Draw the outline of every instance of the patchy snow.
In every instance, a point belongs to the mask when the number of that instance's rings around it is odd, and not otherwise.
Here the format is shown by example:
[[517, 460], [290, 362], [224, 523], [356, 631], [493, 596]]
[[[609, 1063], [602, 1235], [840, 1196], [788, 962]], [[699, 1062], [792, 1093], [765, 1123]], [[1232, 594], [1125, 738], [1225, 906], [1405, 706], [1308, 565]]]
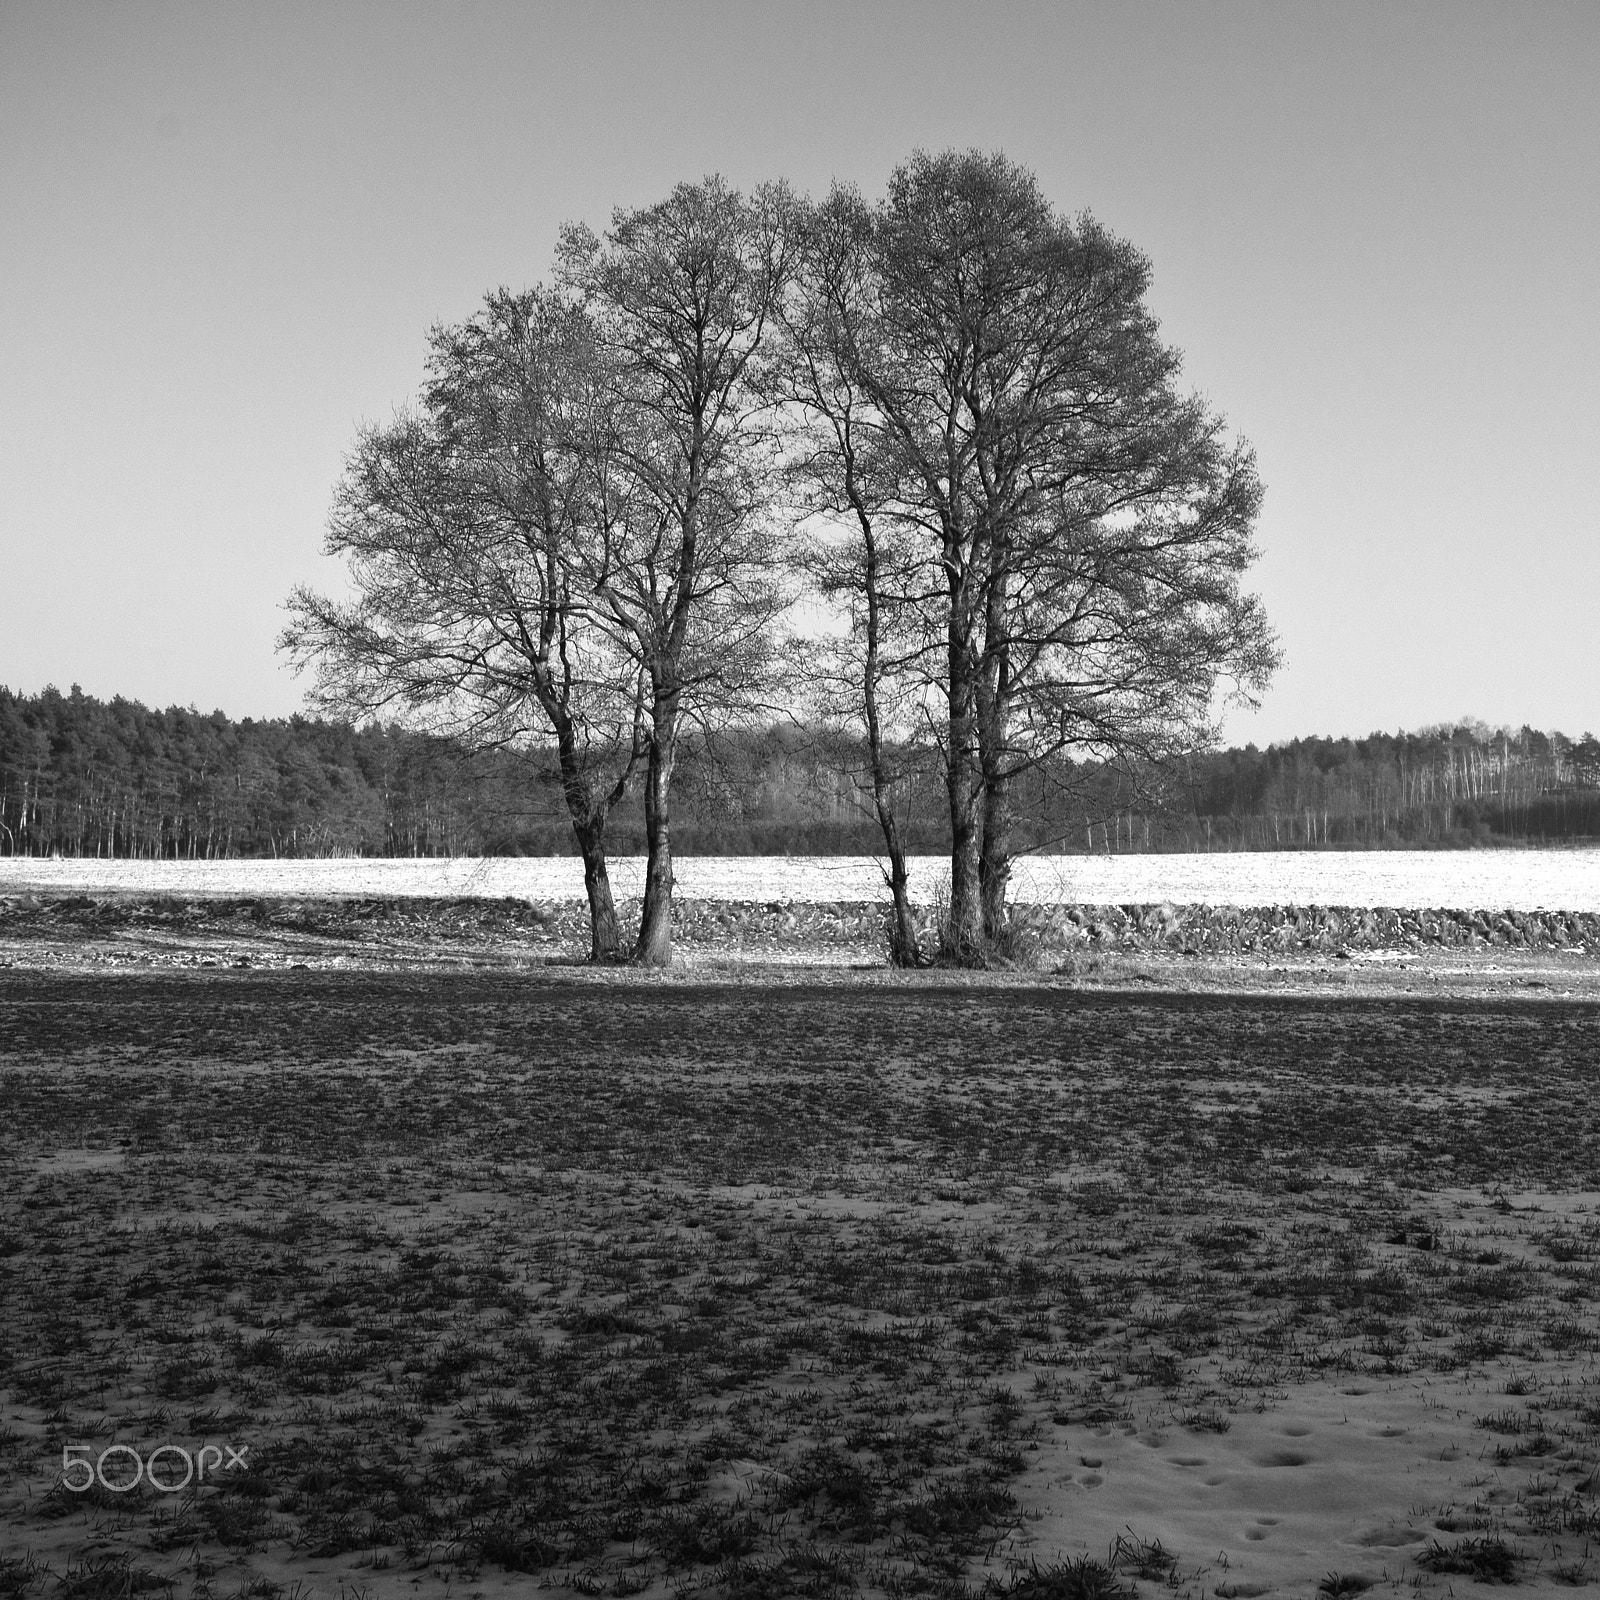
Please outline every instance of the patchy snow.
[[[1238, 905], [1280, 904], [1600, 911], [1600, 849], [1568, 850], [1300, 852], [1023, 857], [1014, 864], [1011, 897], [1018, 902], [1098, 904], [1155, 903]], [[514, 897], [538, 900], [582, 898], [581, 866], [576, 857], [508, 858], [360, 858], [192, 862], [0, 857], [0, 894], [32, 891], [286, 897], [360, 896]], [[885, 897], [883, 873], [872, 857], [678, 857], [674, 866], [680, 895], [692, 898], [737, 900], [858, 901]], [[913, 897], [928, 903], [948, 881], [948, 862], [942, 857], [917, 857], [911, 863]], [[643, 858], [623, 856], [610, 863], [614, 890], [624, 899], [642, 893]]]

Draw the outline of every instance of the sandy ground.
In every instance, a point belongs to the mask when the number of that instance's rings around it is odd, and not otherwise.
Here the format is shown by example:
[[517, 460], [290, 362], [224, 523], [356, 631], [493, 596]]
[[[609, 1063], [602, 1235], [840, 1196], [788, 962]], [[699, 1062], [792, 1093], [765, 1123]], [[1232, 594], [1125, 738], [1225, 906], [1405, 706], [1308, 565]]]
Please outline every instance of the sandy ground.
[[[1449, 1594], [1452, 1582], [1421, 1575], [1414, 1559], [1432, 1540], [1448, 1545], [1451, 1533], [1493, 1525], [1493, 1511], [1517, 1502], [1528, 1476], [1499, 1466], [1473, 1419], [1498, 1403], [1492, 1381], [1352, 1381], [1346, 1378], [1303, 1385], [1257, 1411], [1236, 1416], [1227, 1434], [1201, 1436], [1168, 1426], [1103, 1426], [1061, 1447], [1043, 1469], [1049, 1478], [1036, 1497], [1023, 1546], [1100, 1551], [1131, 1526], [1173, 1551], [1200, 1553], [1210, 1593], [1239, 1596], [1305, 1593], [1326, 1573], [1385, 1587]], [[1545, 1584], [1566, 1589], [1549, 1571], [1586, 1557], [1587, 1539], [1556, 1542], [1547, 1553]], [[1529, 1592], [1541, 1584], [1535, 1571], [1522, 1581]]]

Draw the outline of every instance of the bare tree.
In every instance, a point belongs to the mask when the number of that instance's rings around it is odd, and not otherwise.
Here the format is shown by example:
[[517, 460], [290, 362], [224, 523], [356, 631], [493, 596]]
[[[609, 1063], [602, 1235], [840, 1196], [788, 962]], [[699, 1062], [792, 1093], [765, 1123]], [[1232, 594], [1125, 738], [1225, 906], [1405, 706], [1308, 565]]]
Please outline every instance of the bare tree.
[[1008, 570], [991, 584], [979, 677], [980, 743], [984, 785], [980, 874], [986, 936], [993, 939], [1003, 924], [1014, 789], [1024, 773], [1059, 774], [1063, 755], [1119, 765], [1137, 789], [1216, 741], [1214, 711], [1221, 686], [1246, 703], [1267, 683], [1279, 656], [1258, 599], [1241, 592], [1240, 578], [1255, 555], [1250, 535], [1262, 494], [1249, 447], [1224, 439], [1220, 423], [1197, 401], [1137, 395], [1126, 423], [1139, 457], [1107, 464], [1098, 449], [1116, 450], [1116, 436], [1083, 449], [1076, 479], [1020, 523], [1006, 553]]
[[478, 748], [532, 743], [554, 748], [562, 793], [583, 863], [595, 961], [619, 959], [624, 949], [607, 870], [604, 837], [608, 815], [624, 798], [648, 747], [644, 685], [632, 657], [617, 645], [610, 614], [573, 582], [578, 548], [592, 545], [602, 466], [593, 452], [609, 433], [609, 390], [588, 317], [549, 292], [498, 292], [472, 320], [430, 335], [429, 380], [418, 412], [361, 434], [336, 492], [325, 551], [348, 560], [356, 597], [343, 602], [296, 588], [280, 643], [299, 667], [317, 668], [311, 703], [335, 714], [365, 718], [396, 710]]
[[603, 240], [582, 227], [567, 230], [560, 246], [563, 282], [589, 309], [606, 360], [605, 434], [596, 454], [598, 523], [580, 547], [584, 587], [637, 667], [644, 689], [644, 808], [648, 857], [636, 960], [656, 966], [670, 961], [673, 875], [670, 835], [671, 787], [680, 733], [686, 718], [705, 720], [755, 707], [770, 660], [770, 631], [786, 600], [778, 569], [782, 534], [775, 514], [774, 431], [757, 373], [788, 270], [790, 198], [782, 188], [764, 188], [747, 200], [716, 178], [679, 186], [660, 204], [616, 214]]
[[891, 895], [890, 958], [898, 966], [920, 966], [923, 957], [910, 905], [904, 831], [895, 796], [925, 765], [924, 640], [914, 626], [922, 615], [910, 601], [920, 580], [916, 543], [895, 513], [898, 503], [892, 456], [886, 458], [876, 412], [840, 354], [853, 333], [865, 327], [875, 286], [862, 213], [850, 197], [837, 195], [798, 231], [795, 291], [784, 303], [785, 357], [770, 370], [774, 397], [789, 407], [796, 426], [789, 437], [786, 470], [802, 517], [817, 520], [802, 563], [817, 591], [845, 616], [845, 632], [808, 644], [809, 710], [826, 724], [854, 730], [865, 739], [865, 767], [858, 777], [884, 840], [886, 883]]
[[[832, 486], [815, 504], [855, 522], [858, 558], [834, 575], [862, 601], [856, 628], [891, 625], [896, 672], [922, 675], [930, 711], [936, 703], [952, 839], [949, 953], [976, 961], [1003, 927], [1012, 789], [1018, 776], [1070, 751], [1131, 758], [1195, 748], [1211, 737], [1210, 705], [1224, 677], [1246, 696], [1264, 684], [1277, 658], [1259, 603], [1239, 591], [1261, 493], [1248, 446], [1228, 444], [1201, 402], [1177, 394], [1178, 354], [1163, 345], [1145, 300], [1148, 261], [1086, 216], [1070, 222], [1053, 212], [1030, 176], [1000, 156], [919, 154], [892, 175], [886, 200], [873, 207], [841, 188], [811, 215], [791, 336], [800, 354], [797, 396], [813, 427], [809, 475]], [[887, 569], [873, 557], [889, 529], [898, 553]]]

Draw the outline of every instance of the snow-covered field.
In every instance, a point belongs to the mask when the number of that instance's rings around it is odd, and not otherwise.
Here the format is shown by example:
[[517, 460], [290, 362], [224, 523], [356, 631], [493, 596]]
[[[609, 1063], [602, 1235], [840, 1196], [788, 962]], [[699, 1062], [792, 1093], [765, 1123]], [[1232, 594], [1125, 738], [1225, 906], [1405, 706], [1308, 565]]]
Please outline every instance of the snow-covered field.
[[[1025, 857], [1014, 866], [1012, 898], [1021, 902], [1267, 904], [1600, 911], [1600, 849], [1564, 851], [1264, 853]], [[581, 868], [575, 857], [499, 859], [363, 859], [164, 862], [0, 857], [0, 895], [31, 890], [249, 896], [513, 896], [534, 899], [582, 898]], [[866, 900], [884, 894], [882, 875], [872, 858], [682, 857], [674, 864], [680, 893], [688, 897], [736, 900]], [[948, 875], [945, 859], [925, 856], [912, 861], [913, 897], [930, 902]], [[614, 889], [623, 898], [642, 892], [642, 858], [619, 858], [611, 864]]]

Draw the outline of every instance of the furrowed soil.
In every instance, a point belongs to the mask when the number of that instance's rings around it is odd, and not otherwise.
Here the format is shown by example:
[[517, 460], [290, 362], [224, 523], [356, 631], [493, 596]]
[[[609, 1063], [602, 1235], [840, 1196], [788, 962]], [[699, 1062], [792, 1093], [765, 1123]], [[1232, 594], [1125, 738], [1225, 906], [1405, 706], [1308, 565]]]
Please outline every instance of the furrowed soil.
[[[1017, 905], [1010, 912], [1015, 933], [1008, 956], [981, 983], [1052, 976], [1096, 988], [1267, 989], [1477, 994], [1527, 990], [1600, 998], [1600, 912], [1272, 906], [1159, 905]], [[101, 972], [216, 969], [418, 971], [528, 970], [582, 965], [589, 951], [589, 919], [583, 901], [347, 896], [328, 899], [32, 893], [0, 897], [0, 969]], [[678, 901], [674, 902], [674, 972], [679, 977], [742, 973], [756, 981], [904, 982], [885, 969], [886, 925], [883, 904], [863, 901]], [[913, 907], [924, 951], [936, 948], [935, 910]], [[624, 927], [637, 925], [638, 901], [619, 906]]]
[[788, 967], [595, 974], [473, 944], [358, 951], [314, 932], [275, 969], [183, 970], [157, 953], [110, 971], [96, 941], [13, 938], [0, 992], [0, 1595], [388, 1596], [553, 1591], [625, 1595], [995, 1595], [1464, 1593], [1475, 1578], [1548, 1593], [1589, 1582], [1600, 1515], [1600, 1019], [1590, 958], [1567, 952], [1452, 951], [1372, 966], [1319, 950], [1197, 961], [1176, 950], [1106, 952], [1057, 972], [974, 977]]

